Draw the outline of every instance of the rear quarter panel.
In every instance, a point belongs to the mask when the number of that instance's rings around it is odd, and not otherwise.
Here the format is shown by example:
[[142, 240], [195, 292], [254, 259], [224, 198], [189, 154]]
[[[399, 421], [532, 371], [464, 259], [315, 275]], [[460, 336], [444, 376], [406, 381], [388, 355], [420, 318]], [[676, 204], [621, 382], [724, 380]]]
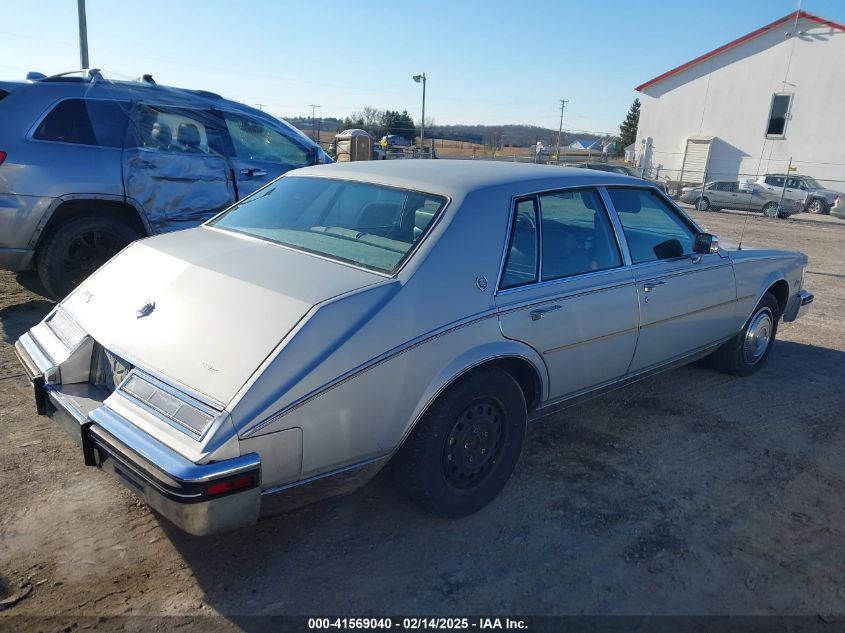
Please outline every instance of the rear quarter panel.
[[730, 256], [733, 263], [737, 287], [737, 300], [735, 314], [735, 330], [740, 330], [767, 290], [780, 280], [785, 280], [789, 287], [788, 297], [793, 297], [801, 288], [802, 269], [808, 261], [804, 253], [748, 249], [740, 251], [731, 251]]

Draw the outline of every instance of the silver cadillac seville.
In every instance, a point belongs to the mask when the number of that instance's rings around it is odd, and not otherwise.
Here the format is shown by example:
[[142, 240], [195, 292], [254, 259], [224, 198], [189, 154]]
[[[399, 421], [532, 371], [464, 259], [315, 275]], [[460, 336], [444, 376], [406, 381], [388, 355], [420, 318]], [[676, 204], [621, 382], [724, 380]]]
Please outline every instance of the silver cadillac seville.
[[548, 166], [442, 160], [354, 163], [301, 169], [283, 176], [200, 227], [135, 242], [102, 267], [16, 343], [16, 351], [33, 385], [37, 412], [55, 417], [78, 442], [84, 463], [107, 470], [173, 523], [192, 534], [207, 534], [250, 524], [263, 514], [357, 488], [390, 461], [390, 476], [412, 499], [441, 516], [462, 516], [481, 509], [503, 489], [521, 453], [527, 421], [632, 381], [710, 355], [718, 368], [739, 376], [757, 371], [769, 356], [780, 320], [793, 321], [809, 308], [814, 296], [802, 288], [807, 257], [800, 253], [721, 246], [648, 181], [608, 173]]

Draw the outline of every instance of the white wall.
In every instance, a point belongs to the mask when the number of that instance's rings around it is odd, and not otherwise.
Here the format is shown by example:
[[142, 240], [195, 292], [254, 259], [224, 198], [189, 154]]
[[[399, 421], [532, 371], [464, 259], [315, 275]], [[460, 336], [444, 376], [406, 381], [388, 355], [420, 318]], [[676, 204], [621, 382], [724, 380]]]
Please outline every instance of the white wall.
[[[660, 166], [660, 177], [672, 179], [679, 177], [686, 140], [690, 136], [718, 136], [711, 151], [708, 179], [729, 179], [773, 172], [785, 172], [791, 155], [797, 173], [815, 177], [834, 189], [845, 190], [845, 32], [807, 20], [800, 20], [797, 29], [792, 21], [644, 89], [637, 140], [653, 137], [652, 174]], [[776, 93], [794, 93], [784, 139], [767, 139], [765, 134], [772, 97]]]

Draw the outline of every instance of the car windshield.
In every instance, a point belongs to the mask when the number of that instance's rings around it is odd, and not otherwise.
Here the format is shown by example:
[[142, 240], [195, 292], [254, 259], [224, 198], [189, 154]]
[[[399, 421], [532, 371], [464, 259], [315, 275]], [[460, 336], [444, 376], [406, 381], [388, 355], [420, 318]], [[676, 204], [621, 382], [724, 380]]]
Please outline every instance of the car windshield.
[[284, 177], [244, 200], [210, 222], [213, 226], [254, 236], [269, 241], [384, 273], [393, 273], [409, 256], [413, 249], [424, 237], [446, 204], [445, 197], [415, 191], [357, 182], [313, 177]]
[[812, 189], [823, 189], [822, 185], [817, 181], [813, 178], [805, 177], [804, 180], [807, 186]]

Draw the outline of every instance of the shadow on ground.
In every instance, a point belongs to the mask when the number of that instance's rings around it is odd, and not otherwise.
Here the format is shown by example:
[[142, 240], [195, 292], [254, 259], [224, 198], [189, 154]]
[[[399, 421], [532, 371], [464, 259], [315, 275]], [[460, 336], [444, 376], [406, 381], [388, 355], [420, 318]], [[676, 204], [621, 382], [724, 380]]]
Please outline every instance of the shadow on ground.
[[[461, 520], [442, 520], [423, 513], [396, 493], [383, 475], [351, 496], [319, 503], [229, 534], [204, 538], [189, 537], [162, 520], [162, 526], [192, 571], [211, 607], [226, 615], [346, 615], [498, 613], [517, 614], [614, 614], [649, 613], [722, 614], [839, 612], [845, 589], [845, 543], [841, 509], [845, 504], [845, 435], [843, 431], [845, 352], [779, 341], [765, 369], [742, 380], [699, 366], [686, 367], [628, 387], [532, 424], [521, 463], [501, 496], [481, 512]], [[237, 622], [250, 631], [249, 620]]]

